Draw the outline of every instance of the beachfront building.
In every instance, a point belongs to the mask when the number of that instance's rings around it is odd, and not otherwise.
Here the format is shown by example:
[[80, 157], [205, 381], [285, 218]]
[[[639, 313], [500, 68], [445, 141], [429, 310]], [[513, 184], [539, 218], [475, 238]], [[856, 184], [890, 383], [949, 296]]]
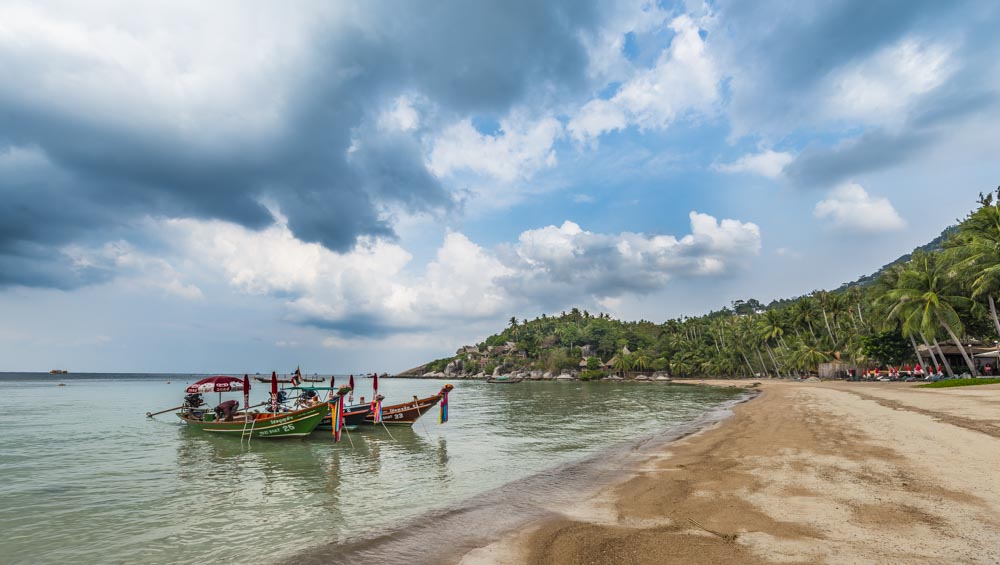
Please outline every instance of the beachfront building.
[[[940, 355], [943, 355], [955, 374], [961, 374], [969, 371], [959, 348], [952, 340], [939, 341], [940, 349], [932, 344], [930, 349], [924, 344], [919, 345], [917, 350], [926, 363], [932, 363], [932, 353], [938, 359], [937, 363], [941, 364]], [[988, 363], [995, 366], [997, 348], [996, 344], [988, 344], [973, 339], [965, 341], [961, 345], [970, 357], [974, 358], [978, 371]]]

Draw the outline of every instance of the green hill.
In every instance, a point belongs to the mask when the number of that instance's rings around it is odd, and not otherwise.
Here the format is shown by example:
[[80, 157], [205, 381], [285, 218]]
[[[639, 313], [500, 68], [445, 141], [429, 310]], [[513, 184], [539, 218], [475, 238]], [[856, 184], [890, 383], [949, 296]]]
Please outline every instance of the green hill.
[[[755, 299], [737, 300], [731, 306], [704, 315], [656, 322], [615, 320], [606, 314], [575, 309], [552, 316], [546, 314], [531, 320], [510, 319], [508, 326], [479, 343], [460, 347], [455, 355], [427, 363], [402, 374], [464, 377], [523, 372], [533, 378], [569, 373], [582, 379], [606, 378], [609, 374], [661, 373], [673, 376], [781, 376], [814, 374], [823, 366], [829, 368], [894, 366], [909, 362], [928, 362], [926, 348], [918, 352], [918, 343], [946, 342], [952, 334], [989, 343], [998, 338], [1000, 323], [984, 305], [994, 290], [1000, 295], [1000, 284], [982, 288], [983, 270], [992, 265], [1000, 273], [1000, 259], [995, 251], [1000, 242], [1000, 207], [989, 194], [966, 219], [942, 232], [940, 236], [872, 273], [831, 291], [816, 291], [805, 296], [776, 300], [765, 306]], [[934, 303], [927, 307], [940, 309], [943, 317], [915, 318], [904, 296], [918, 302], [931, 292], [949, 304]], [[925, 284], [938, 285], [928, 289], [917, 288]], [[979, 256], [968, 255], [979, 248]]]

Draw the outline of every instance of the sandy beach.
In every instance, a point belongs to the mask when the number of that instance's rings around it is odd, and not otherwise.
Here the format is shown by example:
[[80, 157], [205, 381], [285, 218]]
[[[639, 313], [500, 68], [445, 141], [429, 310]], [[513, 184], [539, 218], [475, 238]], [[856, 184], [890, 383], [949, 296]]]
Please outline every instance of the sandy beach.
[[[997, 563], [1000, 553], [1000, 385], [923, 390], [904, 383], [805, 383], [764, 381], [760, 397], [734, 408], [734, 416], [714, 427], [670, 445], [666, 451], [634, 469], [623, 469], [623, 481], [570, 508], [553, 508], [553, 516], [466, 555], [463, 564], [504, 563], [561, 564], [724, 563]], [[701, 381], [708, 384], [733, 385], [733, 381]]]

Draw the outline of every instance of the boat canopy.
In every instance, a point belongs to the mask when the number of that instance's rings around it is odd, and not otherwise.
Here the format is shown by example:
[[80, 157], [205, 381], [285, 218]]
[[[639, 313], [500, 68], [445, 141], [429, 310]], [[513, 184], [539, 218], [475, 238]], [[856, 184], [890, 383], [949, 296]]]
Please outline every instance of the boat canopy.
[[[203, 393], [240, 391], [244, 391], [244, 379], [230, 376], [219, 375], [205, 378], [191, 385], [186, 388], [186, 393], [190, 394], [199, 393]], [[248, 381], [246, 390], [249, 391], [249, 383]]]

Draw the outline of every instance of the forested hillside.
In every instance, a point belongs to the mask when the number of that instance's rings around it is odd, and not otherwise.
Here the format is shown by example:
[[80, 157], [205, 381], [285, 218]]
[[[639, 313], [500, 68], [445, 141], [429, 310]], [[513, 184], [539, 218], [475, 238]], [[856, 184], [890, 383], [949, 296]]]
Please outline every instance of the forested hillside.
[[[918, 344], [941, 353], [940, 343], [978, 341], [992, 345], [1000, 333], [994, 300], [1000, 289], [1000, 187], [996, 194], [981, 196], [978, 208], [935, 240], [866, 277], [832, 291], [819, 290], [798, 298], [775, 301], [766, 306], [754, 299], [738, 300], [729, 307], [701, 316], [657, 322], [643, 320], [632, 322], [614, 320], [605, 314], [576, 309], [531, 320], [510, 319], [508, 327], [481, 343], [460, 348], [453, 357], [440, 359], [417, 369], [421, 372], [473, 375], [523, 371], [573, 372], [583, 378], [600, 378], [614, 372], [663, 371], [675, 376], [783, 376], [815, 373], [820, 364], [836, 361], [855, 367], [877, 367], [917, 361]], [[954, 370], [975, 373], [971, 352], [961, 349], [963, 365]]]

